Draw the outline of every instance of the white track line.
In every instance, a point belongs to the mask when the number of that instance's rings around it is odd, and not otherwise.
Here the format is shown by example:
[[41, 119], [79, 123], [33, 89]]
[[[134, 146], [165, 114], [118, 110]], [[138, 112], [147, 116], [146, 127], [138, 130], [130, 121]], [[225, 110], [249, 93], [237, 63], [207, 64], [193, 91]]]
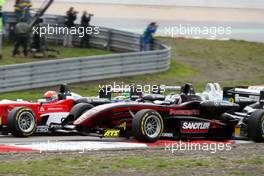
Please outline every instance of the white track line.
[[41, 151], [84, 151], [93, 150], [112, 149], [121, 149], [140, 148], [147, 148], [147, 145], [145, 144], [137, 143], [117, 142], [103, 142], [88, 141], [84, 142], [43, 142], [39, 143], [23, 144], [17, 144], [19, 145], [13, 144], [9, 146], [12, 146], [24, 148], [28, 148]]

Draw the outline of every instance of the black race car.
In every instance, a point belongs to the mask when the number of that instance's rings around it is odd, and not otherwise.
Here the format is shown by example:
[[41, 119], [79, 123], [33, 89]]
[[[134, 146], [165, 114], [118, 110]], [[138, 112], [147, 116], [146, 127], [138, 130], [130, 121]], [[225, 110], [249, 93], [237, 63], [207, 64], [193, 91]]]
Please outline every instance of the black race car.
[[[240, 108], [233, 114], [235, 118], [239, 119], [240, 118], [241, 119], [236, 127], [236, 129], [235, 134], [241, 136], [250, 136], [254, 135], [254, 136], [258, 133], [262, 133], [262, 138], [257, 139], [257, 141], [263, 141], [263, 135], [264, 127], [263, 118], [264, 100], [264, 87], [262, 86], [254, 86], [246, 87], [241, 86], [239, 87], [228, 87], [224, 88], [223, 95], [223, 100], [229, 101], [234, 103], [239, 104]], [[252, 119], [253, 118], [259, 119], [254, 122]]]
[[239, 87], [225, 87], [223, 91], [223, 100], [228, 101], [239, 104], [240, 105], [240, 109], [243, 110], [245, 107], [250, 106], [255, 109], [263, 109], [264, 103], [264, 88], [259, 88], [261, 87], [256, 88], [251, 86], [252, 87], [245, 87], [241, 86]]
[[[184, 99], [185, 94], [179, 96], [172, 97], [170, 101], [158, 101], [157, 105], [155, 101], [149, 102], [125, 102], [106, 104], [95, 107], [82, 114], [78, 119], [74, 120], [75, 130], [82, 134], [91, 135], [97, 135], [101, 137], [133, 136], [140, 141], [153, 142], [163, 137], [176, 138], [219, 138], [230, 139], [234, 134], [236, 127], [243, 125], [245, 127], [246, 131], [245, 135], [257, 142], [262, 142], [264, 138], [264, 110], [258, 110], [249, 115], [235, 112], [241, 107], [235, 103], [224, 101], [210, 101], [192, 100], [184, 102], [180, 102], [179, 99]], [[65, 129], [72, 118], [70, 114], [62, 124]], [[82, 107], [82, 104], [77, 105]]]

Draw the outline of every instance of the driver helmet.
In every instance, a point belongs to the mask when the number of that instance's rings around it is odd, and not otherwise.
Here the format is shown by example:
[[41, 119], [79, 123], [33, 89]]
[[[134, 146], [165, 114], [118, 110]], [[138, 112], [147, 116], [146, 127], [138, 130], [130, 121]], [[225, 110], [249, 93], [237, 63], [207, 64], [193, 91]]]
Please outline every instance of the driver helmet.
[[44, 98], [46, 102], [53, 102], [57, 100], [58, 100], [58, 94], [54, 91], [48, 91], [44, 94], [43, 98]]

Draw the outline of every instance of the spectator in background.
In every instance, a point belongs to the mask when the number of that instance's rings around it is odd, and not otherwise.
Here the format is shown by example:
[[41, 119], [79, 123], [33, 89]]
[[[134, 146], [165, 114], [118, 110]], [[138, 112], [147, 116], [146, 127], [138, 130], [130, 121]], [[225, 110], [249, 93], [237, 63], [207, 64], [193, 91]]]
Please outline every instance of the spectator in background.
[[91, 17], [94, 15], [89, 13], [88, 15], [87, 11], [84, 11], [81, 19], [81, 27], [83, 27], [85, 31], [84, 34], [84, 35], [81, 40], [80, 46], [81, 48], [85, 48], [89, 47], [90, 43], [90, 38], [88, 33], [87, 35], [86, 29], [91, 26], [90, 25]]
[[22, 8], [20, 4], [20, 1], [22, 0], [16, 0], [14, 5], [16, 18], [19, 20], [22, 16]]
[[150, 23], [144, 32], [142, 40], [144, 41], [142, 41], [143, 43], [143, 49], [144, 51], [148, 51], [151, 50], [151, 47], [154, 42], [154, 38], [153, 35], [156, 31], [158, 26], [157, 25], [155, 22], [151, 22], [153, 23]]
[[31, 15], [30, 17], [30, 12], [32, 5], [31, 0], [16, 0], [15, 3], [14, 8], [15, 6], [15, 13], [18, 20], [23, 17], [24, 19], [25, 17], [26, 21], [30, 21]]
[[26, 20], [28, 23], [31, 19], [30, 11], [32, 6], [31, 0], [21, 0], [21, 6], [23, 10], [23, 16]]
[[65, 24], [68, 29], [68, 33], [65, 34], [64, 43], [63, 41], [63, 46], [68, 47], [73, 47], [72, 42], [72, 36], [70, 32], [72, 26], [73, 27], [75, 26], [74, 21], [75, 21], [77, 17], [77, 13], [79, 12], [74, 11], [74, 9], [75, 8], [71, 7], [70, 8], [66, 13], [66, 20]]
[[22, 46], [23, 48], [23, 52], [25, 57], [29, 56], [28, 55], [28, 49], [27, 51], [28, 44], [28, 40], [30, 31], [30, 27], [29, 26], [26, 22], [26, 18], [22, 18], [21, 17], [20, 22], [17, 23], [15, 27], [15, 43], [13, 51], [13, 57], [19, 54], [19, 47]]

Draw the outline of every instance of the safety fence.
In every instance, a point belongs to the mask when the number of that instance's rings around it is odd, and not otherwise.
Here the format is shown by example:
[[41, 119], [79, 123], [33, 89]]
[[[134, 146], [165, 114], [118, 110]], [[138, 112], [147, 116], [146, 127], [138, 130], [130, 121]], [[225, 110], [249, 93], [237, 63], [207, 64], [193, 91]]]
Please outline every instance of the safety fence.
[[[19, 64], [4, 66], [0, 66], [0, 92], [4, 92], [21, 90], [44, 87], [57, 85], [61, 83], [74, 83], [86, 81], [99, 80], [120, 77], [146, 74], [147, 73], [153, 73], [165, 71], [170, 68], [170, 64], [171, 52], [170, 48], [165, 45], [156, 42], [154, 45], [155, 50], [149, 51], [140, 51], [140, 35], [128, 32], [105, 28], [100, 28], [100, 34], [92, 36], [91, 41], [92, 46], [120, 52], [122, 53], [115, 54], [72, 58], [35, 62], [31, 63]], [[46, 24], [54, 25], [54, 20], [61, 20], [61, 17], [51, 16], [45, 16], [43, 22]], [[63, 39], [62, 36], [51, 36], [46, 38], [47, 40], [54, 43], [61, 43]], [[10, 17], [7, 24], [10, 25], [14, 19]], [[78, 38], [75, 37], [75, 42], [78, 42]]]

